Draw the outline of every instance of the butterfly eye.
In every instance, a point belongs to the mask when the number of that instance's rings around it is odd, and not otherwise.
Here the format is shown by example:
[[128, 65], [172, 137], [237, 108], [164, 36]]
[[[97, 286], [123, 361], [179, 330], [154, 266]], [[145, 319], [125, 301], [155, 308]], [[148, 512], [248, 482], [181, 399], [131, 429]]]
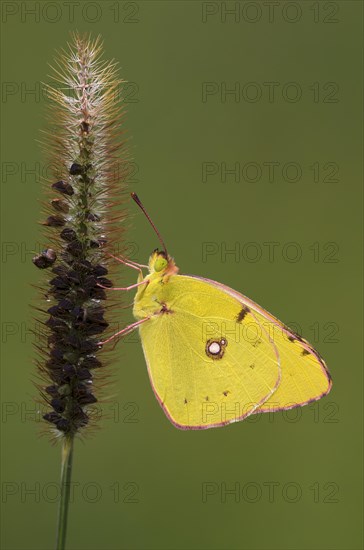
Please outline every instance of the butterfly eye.
[[159, 256], [156, 260], [154, 266], [154, 268], [155, 272], [159, 272], [163, 270], [166, 267], [168, 263], [167, 259], [162, 256]]

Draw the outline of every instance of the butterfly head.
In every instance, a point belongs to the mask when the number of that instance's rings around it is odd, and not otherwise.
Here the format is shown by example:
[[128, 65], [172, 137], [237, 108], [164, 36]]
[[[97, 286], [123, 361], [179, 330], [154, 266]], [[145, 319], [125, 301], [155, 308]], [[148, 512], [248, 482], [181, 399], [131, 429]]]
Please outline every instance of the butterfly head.
[[150, 256], [148, 265], [150, 273], [154, 273], [162, 276], [167, 275], [172, 275], [178, 273], [178, 268], [175, 264], [174, 260], [164, 251], [160, 251], [157, 249], [155, 249]]

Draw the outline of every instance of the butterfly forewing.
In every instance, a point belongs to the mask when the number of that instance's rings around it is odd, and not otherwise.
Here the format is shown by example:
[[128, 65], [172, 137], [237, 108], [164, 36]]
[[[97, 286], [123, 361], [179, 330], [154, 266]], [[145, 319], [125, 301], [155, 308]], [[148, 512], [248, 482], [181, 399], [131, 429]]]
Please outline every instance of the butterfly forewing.
[[273, 395], [280, 382], [279, 354], [276, 346], [254, 312], [246, 308], [240, 301], [223, 290], [195, 278], [177, 275], [173, 277], [164, 285], [158, 298], [164, 303], [164, 312], [139, 327], [150, 378], [157, 397], [170, 420], [177, 426], [184, 429], [201, 429], [223, 425], [240, 420], [251, 414]]

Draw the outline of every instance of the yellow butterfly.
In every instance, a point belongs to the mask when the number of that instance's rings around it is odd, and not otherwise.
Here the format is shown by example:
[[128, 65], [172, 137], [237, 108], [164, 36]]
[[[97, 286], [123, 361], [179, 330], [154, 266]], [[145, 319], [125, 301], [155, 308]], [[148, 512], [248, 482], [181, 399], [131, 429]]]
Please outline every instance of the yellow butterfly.
[[[203, 429], [221, 426], [244, 419], [254, 413], [283, 410], [305, 405], [326, 395], [331, 390], [332, 380], [324, 361], [310, 344], [250, 299], [222, 284], [200, 277], [179, 274], [174, 261], [168, 254], [164, 243], [138, 197], [133, 193], [133, 198], [143, 211], [160, 239], [164, 250], [153, 252], [147, 266], [119, 259], [123, 263], [140, 271], [137, 284], [127, 288], [138, 288], [134, 301], [133, 313], [137, 321], [102, 343], [106, 343], [117, 335], [125, 335], [138, 326], [151, 383], [157, 399], [171, 422], [179, 429]], [[140, 267], [149, 267], [149, 273], [144, 277]]]

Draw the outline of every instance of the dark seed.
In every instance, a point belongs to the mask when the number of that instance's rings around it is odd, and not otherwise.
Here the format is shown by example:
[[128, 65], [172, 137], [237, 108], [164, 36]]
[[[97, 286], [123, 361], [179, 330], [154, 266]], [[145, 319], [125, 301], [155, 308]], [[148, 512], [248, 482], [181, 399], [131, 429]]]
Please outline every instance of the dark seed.
[[80, 380], [92, 379], [92, 376], [90, 372], [87, 368], [79, 368], [77, 372], [77, 375]]
[[67, 245], [67, 252], [68, 252], [73, 256], [77, 256], [81, 254], [83, 250], [83, 248], [82, 243], [76, 240]]
[[62, 360], [64, 356], [64, 351], [59, 348], [53, 348], [50, 353], [51, 357], [52, 357], [57, 360]]
[[81, 428], [86, 426], [89, 422], [88, 416], [85, 414], [82, 418], [78, 419], [78, 418], [74, 420], [74, 424], [77, 425], [77, 428]]
[[75, 293], [75, 301], [78, 302], [83, 301], [90, 298], [90, 293], [85, 291], [82, 287], [78, 286], [76, 286], [74, 287]]
[[67, 213], [68, 213], [69, 209], [69, 205], [64, 201], [60, 199], [56, 198], [51, 200], [51, 204], [54, 209], [60, 212]]
[[69, 431], [70, 426], [70, 422], [66, 419], [64, 418], [60, 418], [60, 420], [59, 420], [55, 423], [58, 430], [65, 432]]
[[77, 306], [73, 308], [71, 312], [70, 312], [72, 317], [76, 320], [83, 320], [85, 316], [85, 311], [81, 306]]
[[55, 358], [51, 358], [46, 361], [46, 367], [51, 370], [55, 370], [60, 369], [60, 365], [59, 360], [58, 360]]
[[55, 398], [51, 400], [51, 405], [54, 410], [58, 413], [62, 413], [65, 409], [65, 404], [62, 400], [58, 398]]
[[64, 228], [60, 234], [60, 237], [64, 240], [68, 242], [71, 242], [77, 239], [77, 235], [75, 231], [74, 230], [69, 228]]
[[55, 305], [48, 308], [47, 312], [51, 315], [54, 316], [61, 316], [66, 312], [58, 305]]
[[70, 252], [62, 251], [61, 256], [65, 263], [71, 266], [72, 265], [75, 263], [75, 258], [72, 254], [68, 253]]
[[63, 265], [57, 265], [59, 266], [55, 266], [52, 270], [53, 273], [64, 277], [65, 276], [67, 276], [67, 267]]
[[86, 274], [94, 272], [93, 271], [93, 267], [91, 263], [87, 260], [75, 259], [72, 268], [78, 272], [86, 273]]
[[106, 275], [108, 272], [107, 268], [101, 265], [96, 265], [93, 269], [94, 275], [98, 277], [101, 276]]
[[82, 364], [89, 369], [99, 368], [103, 365], [102, 364], [95, 356], [89, 356], [85, 358]]
[[82, 340], [79, 345], [80, 345], [80, 351], [83, 352], [91, 353], [97, 351], [99, 348], [99, 344], [98, 346], [97, 342], [93, 341]]
[[66, 327], [65, 323], [60, 319], [51, 316], [46, 322], [45, 324], [53, 330], [57, 331], [61, 330], [61, 331], [65, 329]]
[[81, 281], [81, 275], [79, 272], [72, 270], [68, 272], [67, 276], [69, 279], [71, 281], [77, 284], [79, 284]]
[[52, 371], [49, 375], [51, 380], [56, 384], [59, 385], [63, 383], [61, 379], [60, 378], [59, 373], [55, 371]]
[[56, 252], [52, 249], [46, 249], [39, 254], [33, 257], [32, 260], [34, 264], [37, 268], [44, 269], [50, 267], [55, 262], [57, 257]]
[[76, 368], [75, 366], [70, 364], [67, 364], [63, 366], [62, 370], [64, 375], [68, 377], [72, 377], [76, 375]]
[[81, 126], [83, 132], [88, 133], [89, 131], [89, 123], [88, 123], [84, 121], [82, 121]]
[[109, 325], [106, 321], [105, 322], [96, 324], [95, 322], [89, 323], [88, 325], [84, 325], [83, 323], [80, 324], [80, 328], [83, 328], [83, 332], [85, 336], [90, 336], [100, 334], [106, 330]]
[[86, 260], [82, 260], [78, 262], [79, 267], [85, 270], [90, 270], [92, 269], [92, 265], [90, 261]]
[[81, 427], [87, 425], [89, 421], [88, 415], [82, 410], [82, 407], [78, 406], [80, 407], [75, 408], [72, 415], [72, 419], [74, 423]]
[[107, 296], [106, 295], [106, 291], [100, 287], [96, 287], [90, 290], [90, 297], [94, 298], [92, 299], [102, 300], [106, 300]]
[[95, 222], [100, 221], [100, 217], [97, 215], [93, 213], [89, 213], [87, 216], [87, 220], [90, 221]]
[[44, 414], [43, 417], [46, 421], [56, 424], [61, 418], [60, 415], [54, 412], [51, 412]]
[[73, 304], [71, 300], [67, 299], [64, 299], [59, 302], [59, 307], [67, 311], [69, 311], [73, 308]]
[[78, 400], [80, 404], [84, 405], [89, 404], [95, 403], [97, 402], [97, 398], [91, 393], [86, 393], [85, 395], [79, 396]]
[[69, 171], [71, 175], [78, 175], [82, 174], [83, 170], [83, 166], [77, 163], [73, 163], [71, 166]]
[[56, 277], [50, 281], [50, 284], [54, 286], [58, 289], [68, 289], [70, 286], [70, 281], [67, 280], [60, 277]]
[[104, 321], [104, 316], [105, 310], [103, 307], [99, 306], [92, 307], [94, 308], [89, 307], [86, 311], [86, 319], [89, 321], [93, 322], [98, 321], [96, 322]]
[[65, 219], [60, 216], [49, 216], [44, 223], [44, 225], [51, 227], [60, 227], [64, 225], [65, 223]]
[[99, 277], [98, 279], [98, 283], [108, 288], [112, 287], [112, 281], [108, 279], [103, 277]]
[[45, 388], [46, 393], [47, 393], [53, 397], [59, 397], [58, 390], [57, 386], [53, 385], [52, 385]]
[[75, 193], [74, 192], [73, 188], [69, 183], [62, 180], [61, 180], [57, 182], [53, 184], [52, 183], [52, 188], [64, 194], [71, 196]]

